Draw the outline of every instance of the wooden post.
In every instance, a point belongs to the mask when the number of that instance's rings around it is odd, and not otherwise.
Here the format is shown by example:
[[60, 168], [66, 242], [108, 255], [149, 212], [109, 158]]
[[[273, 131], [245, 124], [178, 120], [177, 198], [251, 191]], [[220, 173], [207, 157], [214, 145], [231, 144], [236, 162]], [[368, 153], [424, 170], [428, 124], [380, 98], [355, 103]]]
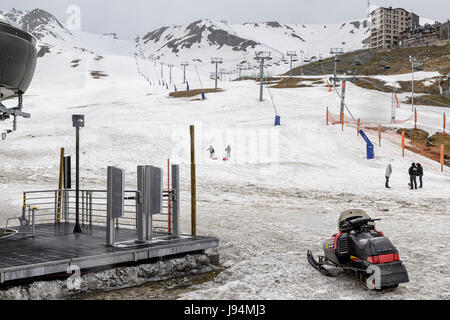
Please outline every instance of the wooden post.
[[62, 191], [63, 187], [64, 171], [64, 163], [65, 149], [61, 147], [60, 158], [60, 166], [59, 177], [58, 192], [57, 207], [56, 222], [59, 223], [61, 222], [62, 204]]
[[441, 168], [441, 172], [445, 171], [444, 170], [444, 156], [445, 148], [444, 144], [441, 144], [440, 157]]
[[359, 136], [360, 126], [360, 118], [358, 118], [357, 123], [357, 136]]
[[191, 125], [190, 128], [191, 150], [191, 230], [192, 236], [196, 236], [196, 176], [195, 153], [195, 126]]
[[445, 137], [446, 133], [446, 115], [444, 111], [443, 120], [443, 134]]
[[378, 128], [379, 142], [379, 146], [381, 146], [381, 124], [379, 124]]
[[395, 97], [397, 106], [398, 109], [399, 107], [400, 103], [399, 105], [399, 100], [397, 94], [398, 93], [395, 93]]
[[342, 132], [344, 129], [344, 113], [341, 113], [341, 118]]
[[326, 124], [328, 127], [329, 123], [329, 110], [327, 106], [326, 111]]
[[405, 131], [402, 131], [402, 148], [403, 158], [405, 155]]
[[417, 114], [417, 110], [415, 107], [414, 112], [414, 116], [415, 122], [414, 129], [417, 129], [417, 117], [418, 119]]

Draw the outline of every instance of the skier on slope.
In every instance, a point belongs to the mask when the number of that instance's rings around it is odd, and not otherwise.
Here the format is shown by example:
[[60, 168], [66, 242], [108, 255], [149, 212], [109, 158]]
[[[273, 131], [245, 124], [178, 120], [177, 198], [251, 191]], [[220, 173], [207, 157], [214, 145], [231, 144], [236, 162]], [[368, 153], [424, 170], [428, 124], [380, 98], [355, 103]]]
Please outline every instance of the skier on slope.
[[417, 189], [417, 177], [419, 174], [419, 170], [414, 162], [409, 169], [410, 181], [410, 190]]
[[230, 159], [231, 157], [231, 147], [229, 144], [225, 150], [227, 154], [227, 159]]
[[206, 150], [207, 152], [208, 150], [210, 154], [210, 158], [213, 158], [215, 154], [215, 151], [212, 145], [207, 149]]
[[386, 179], [385, 187], [387, 188], [391, 188], [389, 186], [389, 180], [392, 173], [392, 167], [390, 163], [387, 166], [385, 175]]

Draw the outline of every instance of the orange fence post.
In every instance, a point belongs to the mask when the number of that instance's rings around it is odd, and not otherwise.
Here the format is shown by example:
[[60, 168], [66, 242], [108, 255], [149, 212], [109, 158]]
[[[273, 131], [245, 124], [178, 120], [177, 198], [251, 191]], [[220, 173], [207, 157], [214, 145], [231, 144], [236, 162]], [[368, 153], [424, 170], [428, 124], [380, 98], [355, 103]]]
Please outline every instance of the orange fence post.
[[444, 156], [445, 148], [444, 144], [441, 144], [440, 158], [441, 168], [441, 172], [445, 171], [444, 170]]
[[381, 124], [379, 124], [378, 128], [379, 142], [379, 146], [381, 146]]
[[170, 193], [171, 195], [170, 178], [170, 159], [167, 160], [168, 172], [168, 231], [169, 235], [171, 231], [171, 198]]
[[328, 127], [329, 123], [329, 110], [327, 106], [326, 111], [326, 124]]
[[359, 136], [360, 126], [360, 118], [358, 118], [357, 123], [357, 136]]
[[415, 107], [414, 112], [414, 116], [415, 122], [414, 129], [417, 129], [417, 117], [418, 119], [417, 114], [417, 110]]
[[398, 93], [395, 93], [395, 97], [397, 105], [397, 108], [399, 108], [399, 100], [397, 94]]
[[342, 131], [344, 130], [344, 114], [342, 111], [341, 115], [341, 119]]
[[332, 90], [329, 82], [327, 79], [328, 90], [329, 88], [328, 92], [332, 92]]
[[446, 115], [444, 111], [443, 120], [443, 135], [446, 135]]
[[405, 131], [402, 131], [402, 148], [403, 158], [405, 155]]

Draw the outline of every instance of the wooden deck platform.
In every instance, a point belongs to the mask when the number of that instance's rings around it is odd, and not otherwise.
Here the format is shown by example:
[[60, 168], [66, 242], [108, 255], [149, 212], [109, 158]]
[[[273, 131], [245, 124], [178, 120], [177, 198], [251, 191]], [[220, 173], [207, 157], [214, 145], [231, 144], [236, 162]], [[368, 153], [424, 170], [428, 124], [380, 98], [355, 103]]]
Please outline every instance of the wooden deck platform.
[[135, 243], [130, 241], [137, 238], [137, 231], [128, 229], [117, 229], [116, 234], [116, 242], [131, 242], [119, 247], [105, 247], [106, 228], [101, 226], [83, 226], [83, 234], [73, 234], [74, 224], [70, 223], [36, 225], [35, 237], [20, 234], [10, 238], [0, 240], [0, 283], [7, 283], [13, 281], [29, 279], [57, 274], [66, 273], [70, 266], [76, 265], [82, 270], [91, 268], [111, 266], [125, 263], [142, 261], [175, 255], [201, 251], [219, 246], [218, 238], [183, 236], [179, 238], [170, 237], [166, 234], [153, 234], [156, 239], [149, 243]]

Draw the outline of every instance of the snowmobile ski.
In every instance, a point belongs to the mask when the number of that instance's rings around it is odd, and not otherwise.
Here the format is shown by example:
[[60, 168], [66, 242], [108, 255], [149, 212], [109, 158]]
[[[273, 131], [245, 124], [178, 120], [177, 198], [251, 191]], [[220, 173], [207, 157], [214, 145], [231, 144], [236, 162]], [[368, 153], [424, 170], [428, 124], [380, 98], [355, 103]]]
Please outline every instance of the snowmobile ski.
[[332, 277], [333, 275], [331, 272], [324, 267], [322, 266], [324, 265], [316, 261], [311, 251], [309, 250], [308, 249], [307, 254], [308, 262], [317, 270], [324, 275], [328, 277]]

